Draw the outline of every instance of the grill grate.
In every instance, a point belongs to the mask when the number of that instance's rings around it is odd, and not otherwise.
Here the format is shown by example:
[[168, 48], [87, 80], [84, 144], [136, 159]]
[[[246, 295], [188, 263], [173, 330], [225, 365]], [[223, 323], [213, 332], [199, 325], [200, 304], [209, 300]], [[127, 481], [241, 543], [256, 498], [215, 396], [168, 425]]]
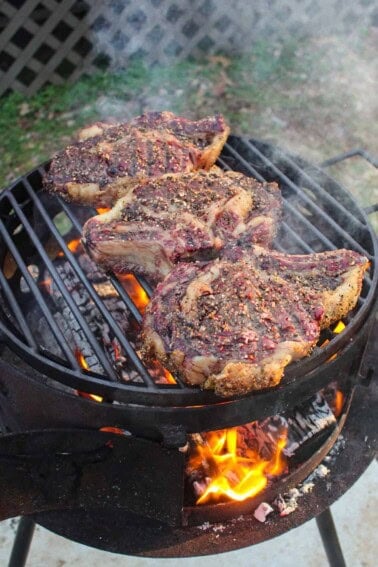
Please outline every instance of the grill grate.
[[[171, 383], [159, 383], [152, 372], [143, 365], [137, 353], [132, 333], [125, 332], [81, 264], [79, 257], [67, 246], [71, 240], [80, 238], [83, 222], [96, 212], [88, 208], [70, 205], [54, 196], [44, 194], [41, 190], [41, 181], [44, 170], [43, 165], [16, 182], [0, 195], [0, 263], [0, 331], [4, 341], [20, 356], [38, 370], [74, 389], [103, 396], [107, 400], [167, 407], [220, 403], [213, 393], [187, 387], [177, 376]], [[350, 336], [362, 326], [375, 296], [377, 277], [375, 262], [377, 255], [375, 237], [364, 214], [346, 191], [319, 169], [298, 158], [286, 154], [268, 144], [255, 140], [230, 136], [218, 163], [225, 169], [233, 169], [253, 176], [262, 181], [277, 181], [281, 188], [284, 200], [284, 219], [274, 247], [280, 250], [292, 253], [308, 253], [346, 247], [366, 255], [371, 261], [370, 277], [365, 278], [361, 298], [355, 311], [348, 319], [347, 331], [336, 337], [327, 332], [331, 341], [327, 347], [315, 350], [312, 356], [288, 367], [282, 384], [289, 384], [305, 374], [345, 346]], [[111, 336], [138, 380], [124, 382], [102, 341], [81, 309], [56, 266], [57, 253], [63, 257], [101, 320], [110, 330]], [[89, 351], [96, 361], [96, 372], [84, 368], [52, 312], [51, 301], [41, 285], [47, 273], [66, 310], [77, 324]], [[110, 275], [106, 280], [113, 294], [129, 313], [132, 327], [138, 328], [143, 316], [132, 298], [115, 276]], [[39, 326], [47, 329], [55, 348], [49, 348], [42, 344], [35, 332], [35, 319]], [[139, 278], [139, 283], [149, 296], [152, 290], [144, 279]], [[66, 233], [59, 228], [62, 218]], [[30, 311], [30, 301], [34, 310]]]

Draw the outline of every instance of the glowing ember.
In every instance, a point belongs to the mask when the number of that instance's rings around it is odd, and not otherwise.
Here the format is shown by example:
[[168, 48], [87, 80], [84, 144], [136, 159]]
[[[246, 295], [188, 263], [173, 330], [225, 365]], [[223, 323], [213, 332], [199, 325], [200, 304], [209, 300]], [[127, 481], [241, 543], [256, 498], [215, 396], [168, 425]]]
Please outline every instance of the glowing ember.
[[338, 389], [335, 393], [335, 397], [333, 401], [333, 405], [332, 410], [336, 418], [339, 417], [342, 411], [344, 403], [344, 397], [343, 393], [339, 390]]
[[[67, 242], [67, 247], [71, 252], [76, 253], [77, 253], [82, 245], [81, 240], [80, 238], [79, 238], [71, 240], [68, 244]], [[62, 257], [65, 255], [63, 251], [62, 250], [57, 253], [57, 257]]]
[[52, 285], [52, 279], [50, 278], [48, 278], [44, 280], [38, 283], [41, 288], [44, 288], [47, 293], [51, 293]]
[[121, 274], [117, 276], [122, 285], [129, 295], [135, 305], [142, 314], [145, 308], [149, 301], [149, 297], [145, 291], [138, 282], [133, 274], [129, 274], [121, 275]]
[[[74, 353], [75, 357], [82, 368], [86, 370], [90, 368], [89, 367], [88, 364], [80, 350], [76, 348]], [[77, 390], [77, 394], [81, 397], [87, 398], [100, 403], [101, 402], [103, 401], [103, 397], [102, 397], [98, 395], [88, 393]]]
[[341, 321], [339, 321], [333, 329], [333, 333], [338, 334], [342, 332], [345, 328], [346, 327], [344, 323]]
[[76, 253], [81, 245], [81, 240], [80, 238], [70, 241], [67, 245], [68, 249], [73, 252]]
[[89, 368], [89, 366], [86, 360], [81, 351], [77, 348], [75, 348], [75, 352], [74, 352], [76, 360], [77, 360], [81, 367], [82, 368], [86, 370], [90, 369]]
[[121, 429], [117, 427], [111, 426], [106, 426], [99, 429], [101, 430], [99, 431], [113, 433], [115, 434], [124, 435], [124, 431]]
[[101, 208], [97, 208], [96, 210], [98, 214], [103, 214], [111, 210], [109, 207], [99, 207]]
[[287, 441], [287, 430], [277, 441], [274, 452], [269, 460], [263, 459], [257, 450], [246, 445], [238, 427], [229, 429], [217, 431], [205, 434], [205, 442], [196, 444], [193, 455], [191, 457], [190, 467], [195, 469], [202, 468], [206, 470], [208, 484], [196, 503], [201, 504], [222, 500], [226, 498], [237, 501], [243, 501], [256, 495], [266, 487], [269, 478], [283, 474], [286, 469], [286, 461], [282, 451]]
[[100, 403], [103, 401], [103, 397], [102, 397], [98, 395], [92, 394], [80, 391], [77, 391], [77, 394], [81, 397], [83, 397], [91, 400]]
[[154, 380], [155, 383], [160, 384], [176, 384], [176, 381], [170, 372], [163, 367], [159, 361], [155, 359], [148, 364], [148, 369], [150, 374]]

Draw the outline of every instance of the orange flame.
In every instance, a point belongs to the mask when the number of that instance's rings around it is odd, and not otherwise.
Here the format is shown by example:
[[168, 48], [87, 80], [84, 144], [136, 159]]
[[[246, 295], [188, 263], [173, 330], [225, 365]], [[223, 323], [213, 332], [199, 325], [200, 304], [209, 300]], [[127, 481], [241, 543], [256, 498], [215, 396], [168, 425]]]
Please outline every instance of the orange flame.
[[75, 348], [75, 352], [74, 352], [76, 360], [77, 360], [81, 367], [82, 368], [86, 370], [90, 369], [89, 368], [89, 366], [86, 360], [81, 351], [77, 348]]
[[175, 384], [177, 383], [175, 379], [171, 373], [166, 369], [164, 367], [158, 360], [155, 359], [149, 362], [148, 367], [149, 372], [153, 378], [155, 383], [160, 384]]
[[99, 214], [103, 214], [111, 210], [110, 207], [100, 207], [96, 209], [97, 213]]
[[81, 397], [83, 397], [91, 400], [100, 403], [103, 401], [103, 397], [98, 395], [88, 393], [81, 391], [77, 391], [77, 394]]
[[266, 487], [269, 477], [281, 475], [286, 469], [286, 461], [282, 453], [287, 441], [287, 432], [278, 440], [274, 453], [270, 460], [263, 460], [255, 449], [248, 448], [238, 449], [239, 433], [237, 427], [231, 429], [216, 431], [206, 434], [206, 442], [202, 444], [197, 444], [190, 463], [193, 468], [205, 467], [211, 479], [205, 490], [195, 503], [202, 504], [212, 501], [218, 501], [224, 497], [237, 501], [243, 501], [256, 495]]
[[333, 333], [338, 334], [342, 332], [345, 329], [346, 325], [340, 320], [333, 329]]
[[[67, 248], [72, 252], [76, 253], [79, 249], [81, 245], [81, 239], [79, 238], [71, 240], [68, 244], [67, 242]], [[64, 251], [60, 250], [57, 255], [57, 257], [63, 257], [64, 255]]]
[[115, 434], [124, 435], [124, 431], [121, 429], [117, 427], [111, 426], [104, 426], [99, 429], [99, 431], [106, 432], [114, 433]]
[[149, 297], [145, 291], [138, 282], [133, 274], [121, 274], [117, 276], [119, 280], [131, 298], [134, 303], [141, 313], [143, 313], [145, 308], [149, 301]]
[[342, 411], [344, 403], [344, 396], [342, 392], [343, 391], [337, 390], [335, 393], [335, 397], [333, 403], [333, 412], [336, 418], [339, 417]]
[[[75, 348], [75, 357], [82, 368], [86, 370], [90, 368], [86, 360], [81, 351], [77, 348]], [[97, 402], [101, 402], [103, 401], [103, 397], [95, 394], [91, 394], [86, 392], [84, 392], [77, 390], [77, 394], [81, 397], [87, 398]]]
[[52, 280], [51, 278], [47, 278], [39, 283], [39, 285], [40, 287], [45, 289], [47, 291], [45, 292], [51, 293], [52, 284]]
[[67, 245], [68, 249], [73, 252], [76, 253], [81, 245], [81, 239], [79, 238], [77, 239], [71, 240]]

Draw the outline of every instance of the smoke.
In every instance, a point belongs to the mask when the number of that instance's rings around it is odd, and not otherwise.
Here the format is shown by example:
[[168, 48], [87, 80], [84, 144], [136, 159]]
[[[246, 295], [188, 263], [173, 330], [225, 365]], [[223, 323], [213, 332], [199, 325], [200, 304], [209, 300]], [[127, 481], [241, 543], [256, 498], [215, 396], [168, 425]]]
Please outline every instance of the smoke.
[[[102, 13], [93, 27], [93, 41], [98, 51], [108, 58], [110, 75], [123, 77], [117, 89], [110, 88], [94, 105], [100, 119], [126, 120], [146, 110], [171, 110], [196, 118], [216, 112], [224, 113], [234, 134], [247, 134], [273, 142], [314, 162], [318, 162], [356, 147], [364, 147], [374, 154], [378, 153], [376, 126], [378, 122], [376, 57], [378, 33], [378, 14], [374, 2], [349, 0], [289, 1], [258, 0], [252, 3], [241, 0], [220, 1], [196, 0], [187, 3], [159, 0], [143, 0], [139, 2], [107, 0], [99, 9]], [[354, 159], [353, 166], [347, 165], [347, 175], [338, 166], [333, 169], [362, 202], [378, 200], [376, 174], [370, 166], [364, 168]]]

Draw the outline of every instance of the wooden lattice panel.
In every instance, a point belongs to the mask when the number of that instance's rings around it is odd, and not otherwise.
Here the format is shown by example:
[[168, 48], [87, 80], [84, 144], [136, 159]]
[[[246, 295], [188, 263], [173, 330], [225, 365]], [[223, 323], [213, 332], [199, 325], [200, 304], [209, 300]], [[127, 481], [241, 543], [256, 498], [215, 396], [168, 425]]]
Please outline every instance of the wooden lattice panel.
[[90, 72], [96, 67], [96, 53], [90, 40], [90, 27], [98, 16], [101, 2], [80, 2], [73, 0], [56, 1], [52, 0], [5, 0], [0, 3], [0, 20], [1, 24], [0, 45], [0, 95], [11, 90], [16, 90], [30, 95], [47, 83], [59, 84], [76, 78], [85, 71]]
[[10, 90], [31, 94], [47, 83], [59, 84], [68, 80], [73, 81], [84, 73], [89, 74], [106, 64], [113, 68], [126, 67], [131, 57], [140, 57], [146, 65], [165, 64], [192, 56], [214, 53], [238, 53], [251, 50], [255, 41], [287, 38], [298, 32], [307, 34], [354, 33], [376, 23], [377, 14], [374, 0], [362, 0], [358, 3], [353, 0], [330, 0], [326, 3], [316, 0], [255, 0], [251, 2], [238, 0], [136, 0], [0, 0], [0, 95]]

